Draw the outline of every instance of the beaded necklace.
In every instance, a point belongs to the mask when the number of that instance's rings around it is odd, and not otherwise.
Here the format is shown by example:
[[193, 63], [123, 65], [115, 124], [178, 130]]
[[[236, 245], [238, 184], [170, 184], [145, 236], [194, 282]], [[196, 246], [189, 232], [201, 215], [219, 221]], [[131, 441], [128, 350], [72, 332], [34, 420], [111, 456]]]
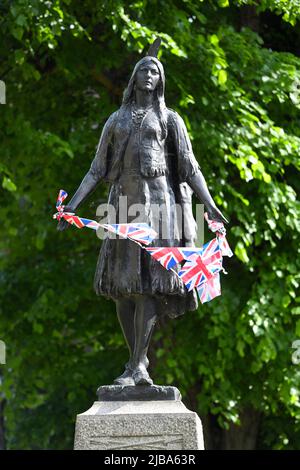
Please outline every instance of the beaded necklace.
[[143, 119], [146, 114], [153, 106], [152, 104], [146, 107], [147, 108], [137, 109], [135, 101], [132, 104], [131, 113], [132, 119], [134, 126], [135, 129], [139, 129], [140, 126]]

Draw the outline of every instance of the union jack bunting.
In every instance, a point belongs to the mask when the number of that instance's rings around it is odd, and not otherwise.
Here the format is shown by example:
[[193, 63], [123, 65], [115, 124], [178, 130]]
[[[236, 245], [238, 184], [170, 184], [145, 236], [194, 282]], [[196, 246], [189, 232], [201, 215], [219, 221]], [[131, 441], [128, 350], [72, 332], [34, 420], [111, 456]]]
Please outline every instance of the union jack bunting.
[[217, 237], [219, 241], [220, 247], [222, 254], [222, 256], [226, 256], [231, 257], [233, 256], [233, 253], [229, 245], [225, 235], [222, 234], [218, 235], [217, 233]]
[[220, 277], [219, 271], [223, 270], [222, 265], [222, 256], [234, 256], [226, 239], [226, 230], [223, 223], [210, 220], [207, 213], [204, 214], [210, 230], [216, 233], [216, 238], [207, 243], [200, 248], [194, 247], [149, 247], [141, 245], [149, 245], [156, 238], [157, 234], [152, 228], [145, 223], [115, 224], [100, 224], [93, 220], [80, 217], [70, 212], [64, 212], [65, 206], [62, 204], [68, 195], [66, 191], [60, 189], [56, 204], [57, 213], [53, 215], [53, 218], [59, 220], [64, 219], [69, 223], [79, 228], [87, 227], [96, 230], [101, 227], [117, 235], [131, 240], [137, 243], [143, 248], [166, 269], [170, 270], [177, 264], [184, 260], [185, 262], [177, 274], [179, 278], [183, 281], [189, 291], [196, 287], [201, 303], [208, 302], [221, 294]]
[[221, 295], [220, 274], [216, 273], [213, 277], [206, 282], [202, 283], [201, 285], [197, 287], [199, 298], [202, 304], [210, 301], [216, 297]]
[[109, 231], [114, 233], [122, 237], [127, 238], [144, 245], [149, 245], [158, 234], [149, 226], [145, 223], [132, 223], [130, 224], [102, 224], [101, 226]]
[[90, 228], [94, 230], [96, 230], [99, 228], [100, 224], [93, 220], [79, 217], [74, 215], [70, 213], [64, 213], [64, 216], [63, 216], [66, 221], [80, 229], [84, 227]]
[[66, 191], [60, 189], [56, 204], [57, 213], [53, 215], [53, 218], [59, 220], [63, 218], [69, 223], [79, 228], [87, 227], [96, 230], [100, 227], [102, 227], [125, 238], [128, 238], [136, 242], [146, 245], [150, 244], [157, 235], [155, 231], [145, 223], [119, 224], [100, 224], [93, 220], [84, 218], [77, 216], [73, 213], [68, 212], [64, 212], [64, 206], [61, 204], [68, 195]]
[[178, 275], [184, 283], [189, 291], [197, 287], [208, 280], [212, 278], [214, 274], [222, 270], [222, 255], [218, 241], [216, 238], [205, 244], [201, 249], [201, 252], [197, 255], [192, 255], [190, 259], [187, 260], [178, 273]]
[[57, 213], [53, 215], [53, 218], [59, 220], [63, 218], [69, 223], [76, 226], [77, 228], [81, 228], [86, 227], [96, 230], [98, 229], [99, 225], [97, 222], [90, 219], [82, 218], [77, 216], [73, 213], [69, 212], [64, 212], [65, 205], [63, 207], [62, 202], [66, 199], [68, 195], [66, 191], [60, 189], [56, 204], [56, 207], [58, 211]]
[[62, 201], [63, 203], [64, 199], [66, 199], [68, 195], [66, 191], [62, 190], [60, 190], [59, 193], [56, 204], [56, 208], [59, 210], [60, 210], [62, 206]]
[[204, 216], [208, 224], [208, 228], [213, 232], [217, 232], [224, 233], [224, 231], [226, 235], [226, 230], [223, 223], [221, 222], [219, 222], [209, 219], [208, 213], [206, 212], [205, 211]]
[[207, 221], [209, 229], [213, 232], [216, 232], [216, 235], [219, 240], [220, 248], [221, 248], [222, 256], [226, 256], [231, 257], [233, 256], [233, 253], [230, 247], [226, 238], [226, 230], [223, 223], [215, 221], [209, 219], [207, 212], [203, 215]]
[[84, 227], [90, 228], [96, 230], [98, 229], [100, 225], [95, 221], [90, 219], [82, 218], [77, 216], [72, 213], [61, 210], [56, 214], [52, 217], [58, 220], [62, 218], [72, 225], [73, 225], [80, 229]]
[[172, 269], [175, 265], [181, 262], [181, 261], [189, 259], [192, 255], [199, 254], [202, 250], [202, 248], [190, 247], [146, 247], [145, 250], [154, 258], [161, 263], [163, 267], [164, 267], [168, 270]]
[[62, 190], [60, 190], [57, 199], [56, 204], [56, 208], [58, 211], [57, 213], [53, 215], [53, 218], [60, 220], [62, 217], [63, 219], [64, 210], [65, 206], [63, 205], [62, 204], [64, 200], [65, 199], [66, 199], [68, 195], [66, 191]]
[[58, 222], [61, 218], [65, 218], [66, 213], [67, 214], [70, 215], [74, 214], [69, 212], [64, 212], [65, 205], [62, 205], [63, 201], [67, 198], [68, 195], [66, 191], [62, 190], [60, 190], [57, 198], [56, 204], [56, 208], [58, 211], [57, 213], [53, 215], [53, 218], [58, 220]]

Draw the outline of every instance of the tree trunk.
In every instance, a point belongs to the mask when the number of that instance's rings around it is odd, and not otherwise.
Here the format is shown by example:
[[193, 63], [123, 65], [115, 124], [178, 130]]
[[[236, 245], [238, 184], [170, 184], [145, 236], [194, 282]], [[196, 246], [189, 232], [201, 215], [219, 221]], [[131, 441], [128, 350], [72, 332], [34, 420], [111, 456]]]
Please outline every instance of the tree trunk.
[[248, 408], [241, 412], [240, 418], [241, 426], [231, 424], [228, 430], [223, 429], [218, 425], [216, 417], [212, 415], [202, 417], [202, 421], [204, 430], [205, 448], [208, 450], [255, 450], [256, 448], [258, 434], [261, 416], [260, 412], [250, 408]]

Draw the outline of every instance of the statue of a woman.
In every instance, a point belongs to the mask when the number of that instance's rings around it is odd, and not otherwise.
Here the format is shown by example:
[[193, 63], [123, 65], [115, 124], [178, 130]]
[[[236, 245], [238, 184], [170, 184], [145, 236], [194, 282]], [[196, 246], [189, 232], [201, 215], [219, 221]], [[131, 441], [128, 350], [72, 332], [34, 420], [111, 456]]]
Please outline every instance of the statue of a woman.
[[[211, 220], [227, 222], [213, 201], [193, 152], [184, 122], [176, 112], [166, 107], [164, 98], [165, 78], [163, 66], [150, 48], [148, 55], [136, 64], [124, 95], [121, 107], [109, 117], [103, 129], [95, 157], [87, 173], [65, 211], [75, 212], [80, 204], [85, 200], [102, 180], [110, 183], [109, 203], [113, 205], [118, 215], [120, 196], [126, 196], [128, 209], [132, 204], [141, 203], [144, 208], [144, 222], [156, 229], [163, 226], [167, 236], [159, 231], [159, 236], [153, 241], [153, 246], [193, 246], [196, 234], [196, 224], [193, 217], [191, 199], [193, 191], [206, 208]], [[149, 364], [147, 353], [152, 332], [157, 318], [163, 314], [175, 318], [188, 310], [195, 310], [198, 306], [196, 290], [189, 292], [174, 272], [165, 270], [159, 263], [132, 241], [125, 239], [112, 239], [108, 237], [102, 242], [93, 285], [97, 294], [115, 300], [118, 317], [130, 354], [125, 370], [113, 383], [121, 385], [153, 385], [147, 370]], [[164, 205], [165, 209], [158, 217], [156, 211], [152, 210], [153, 205]], [[69, 224], [63, 218], [58, 225], [58, 230], [64, 230]], [[183, 208], [183, 219], [177, 218], [176, 205]], [[132, 218], [128, 217], [127, 221], [119, 221], [130, 223]]]

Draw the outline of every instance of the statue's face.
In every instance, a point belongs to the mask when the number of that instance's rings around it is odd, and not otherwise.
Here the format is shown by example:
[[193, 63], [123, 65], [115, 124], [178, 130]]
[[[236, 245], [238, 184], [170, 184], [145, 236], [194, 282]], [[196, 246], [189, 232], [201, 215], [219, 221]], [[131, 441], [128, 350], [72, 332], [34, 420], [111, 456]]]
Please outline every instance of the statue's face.
[[158, 68], [155, 63], [150, 62], [144, 64], [140, 66], [136, 74], [135, 80], [136, 86], [139, 90], [146, 91], [154, 91], [157, 86], [158, 82], [159, 82], [160, 76]]

